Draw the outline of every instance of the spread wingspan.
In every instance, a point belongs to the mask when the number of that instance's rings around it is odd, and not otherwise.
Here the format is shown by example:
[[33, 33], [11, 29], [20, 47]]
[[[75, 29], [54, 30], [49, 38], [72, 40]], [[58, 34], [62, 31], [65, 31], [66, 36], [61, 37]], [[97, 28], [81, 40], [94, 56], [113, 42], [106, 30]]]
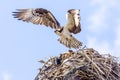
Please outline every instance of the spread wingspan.
[[83, 44], [75, 38], [73, 37], [71, 33], [77, 34], [78, 33], [81, 31], [80, 18], [79, 14], [79, 10], [72, 9], [68, 10], [67, 17], [67, 24], [63, 27], [61, 27], [59, 23], [52, 13], [49, 11], [45, 9], [41, 8], [37, 8], [35, 9], [17, 9], [17, 11], [12, 13], [14, 14], [12, 15], [16, 18], [18, 18], [18, 20], [21, 20], [26, 22], [30, 22], [37, 25], [43, 25], [48, 26], [54, 29], [55, 29], [55, 33], [59, 35], [61, 37], [58, 40], [59, 42], [67, 47], [72, 48], [78, 48]]

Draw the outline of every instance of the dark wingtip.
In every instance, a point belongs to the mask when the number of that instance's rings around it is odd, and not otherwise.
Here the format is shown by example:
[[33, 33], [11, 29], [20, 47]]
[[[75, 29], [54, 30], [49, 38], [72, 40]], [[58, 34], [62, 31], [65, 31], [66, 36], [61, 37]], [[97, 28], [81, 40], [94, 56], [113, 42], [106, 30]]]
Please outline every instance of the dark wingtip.
[[13, 14], [11, 15], [15, 18], [17, 18], [17, 16], [16, 12], [12, 12]]
[[16, 11], [11, 13], [13, 14], [11, 15], [16, 16], [20, 13], [22, 13], [20, 10], [22, 9], [16, 9]]
[[14, 18], [18, 18], [19, 14], [23, 12], [17, 11], [19, 12], [15, 11], [17, 12], [12, 12], [12, 16], [14, 16]]
[[21, 13], [19, 12], [11, 12], [14, 13]]
[[14, 12], [11, 13], [20, 13], [20, 9], [16, 9], [16, 11]]

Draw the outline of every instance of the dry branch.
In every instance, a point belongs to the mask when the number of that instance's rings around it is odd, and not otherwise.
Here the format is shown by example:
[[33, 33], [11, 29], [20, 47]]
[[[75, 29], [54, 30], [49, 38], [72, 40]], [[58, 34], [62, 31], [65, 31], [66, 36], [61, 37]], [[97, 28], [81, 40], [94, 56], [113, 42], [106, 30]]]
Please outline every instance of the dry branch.
[[39, 62], [43, 63], [43, 65], [35, 79], [36, 80], [120, 80], [120, 63], [118, 63], [117, 58], [109, 54], [103, 55], [99, 54], [98, 52], [91, 48], [82, 48], [84, 49], [80, 49], [77, 51], [71, 51], [71, 50], [67, 52], [61, 54], [60, 56], [51, 58], [47, 61], [40, 60], [42, 61]]

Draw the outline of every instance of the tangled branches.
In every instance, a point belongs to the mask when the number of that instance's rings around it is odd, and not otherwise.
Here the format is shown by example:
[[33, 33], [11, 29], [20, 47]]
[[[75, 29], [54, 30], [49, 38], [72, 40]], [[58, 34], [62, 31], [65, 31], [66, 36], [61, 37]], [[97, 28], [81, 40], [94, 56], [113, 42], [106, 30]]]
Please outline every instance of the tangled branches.
[[47, 61], [40, 60], [41, 63], [43, 63], [43, 65], [35, 79], [36, 80], [120, 80], [120, 65], [117, 61], [117, 58], [113, 56], [109, 55], [111, 54], [106, 54], [102, 55], [98, 53], [98, 52], [91, 48], [85, 48], [83, 49], [79, 49], [78, 51], [74, 51], [76, 52], [70, 50], [70, 51], [60, 54], [60, 56], [59, 57], [55, 57], [51, 58]]

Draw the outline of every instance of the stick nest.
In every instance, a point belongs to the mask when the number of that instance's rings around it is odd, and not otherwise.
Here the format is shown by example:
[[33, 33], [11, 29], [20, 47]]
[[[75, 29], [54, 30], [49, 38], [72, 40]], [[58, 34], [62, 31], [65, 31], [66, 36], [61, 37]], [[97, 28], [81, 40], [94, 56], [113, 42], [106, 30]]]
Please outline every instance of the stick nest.
[[36, 80], [120, 80], [120, 63], [118, 63], [117, 58], [108, 54], [104, 54], [102, 55], [98, 53], [98, 52], [91, 48], [87, 48], [85, 49], [80, 49], [77, 51], [71, 51], [71, 50], [67, 52], [60, 54], [61, 55], [57, 57], [53, 57], [49, 59], [47, 60], [49, 61], [45, 61], [41, 60], [38, 62], [43, 63], [43, 65], [39, 70], [39, 72], [35, 79]]

